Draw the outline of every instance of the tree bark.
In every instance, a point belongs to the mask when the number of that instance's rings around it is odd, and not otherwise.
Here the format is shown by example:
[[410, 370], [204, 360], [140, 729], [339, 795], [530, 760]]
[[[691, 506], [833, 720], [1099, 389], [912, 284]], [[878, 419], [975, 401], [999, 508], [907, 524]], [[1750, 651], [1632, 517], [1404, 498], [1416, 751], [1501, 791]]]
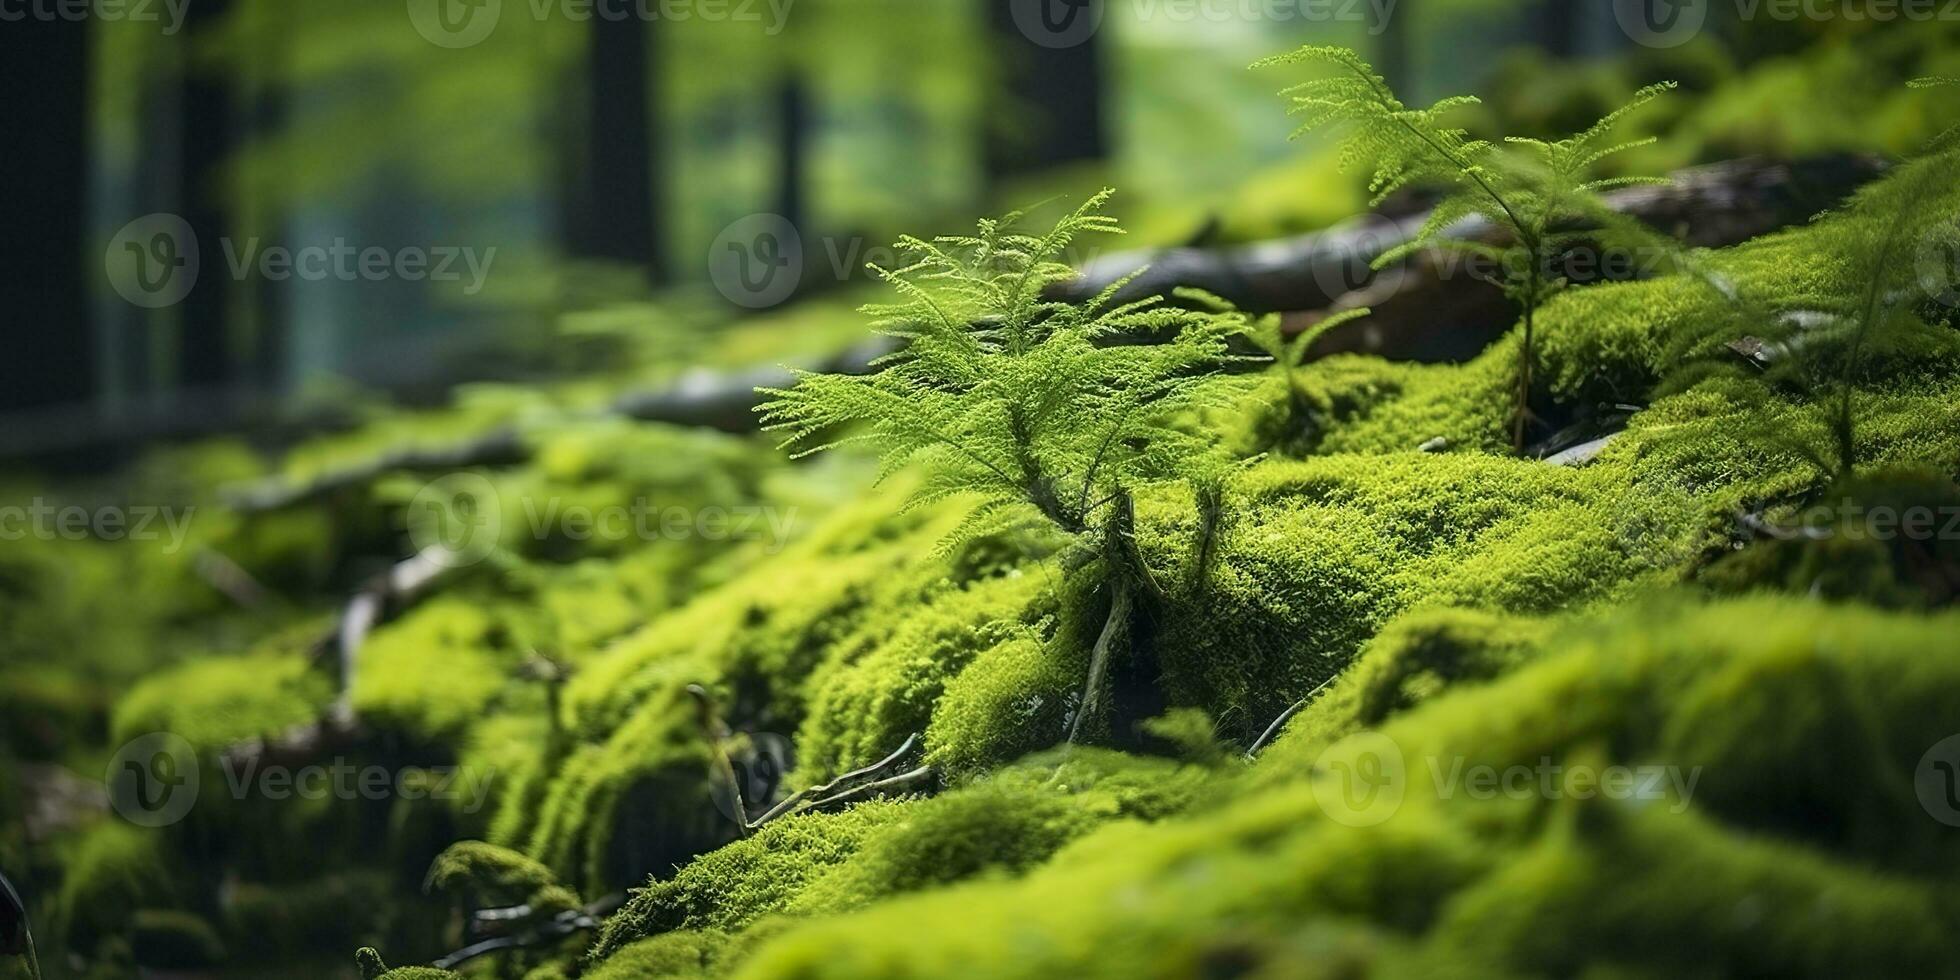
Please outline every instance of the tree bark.
[[776, 98], [778, 111], [777, 184], [773, 210], [801, 234], [807, 230], [808, 215], [806, 177], [806, 165], [812, 120], [806, 83], [798, 72], [792, 70], [780, 80]]
[[[983, 162], [990, 184], [1071, 163], [1102, 159], [1107, 155], [1100, 29], [1091, 29], [1077, 39], [1083, 27], [1101, 16], [1103, 0], [1040, 0], [1039, 5], [983, 0], [995, 48], [999, 82], [987, 107]], [[1023, 17], [1052, 15], [1048, 25], [1068, 25], [1050, 33], [1040, 20], [1025, 24], [1016, 22], [1017, 9]], [[1040, 44], [1031, 34], [1049, 42]]]
[[658, 83], [657, 34], [650, 35], [649, 21], [636, 16], [595, 16], [591, 22], [583, 86], [584, 111], [577, 139], [580, 157], [569, 166], [563, 230], [569, 252], [576, 257], [620, 262], [644, 269], [650, 283], [669, 282], [672, 272], [661, 235], [665, 216], [659, 197], [663, 169], [655, 135]]
[[222, 182], [223, 169], [235, 150], [238, 124], [229, 68], [199, 63], [195, 53], [200, 43], [222, 28], [232, 9], [232, 0], [198, 0], [188, 5], [179, 52], [181, 57], [178, 204], [205, 260], [193, 287], [179, 306], [178, 389], [221, 393], [236, 377], [238, 367], [230, 332], [232, 284], [221, 262], [221, 243], [232, 231], [231, 189]]
[[80, 20], [23, 18], [0, 29], [0, 80], [12, 97], [0, 119], [0, 180], [8, 190], [11, 231], [0, 238], [0, 305], [9, 321], [33, 332], [9, 345], [0, 391], [0, 410], [84, 403], [96, 393], [94, 350], [89, 311], [91, 285], [101, 281], [102, 255], [89, 255], [85, 226], [89, 169], [89, 24]]

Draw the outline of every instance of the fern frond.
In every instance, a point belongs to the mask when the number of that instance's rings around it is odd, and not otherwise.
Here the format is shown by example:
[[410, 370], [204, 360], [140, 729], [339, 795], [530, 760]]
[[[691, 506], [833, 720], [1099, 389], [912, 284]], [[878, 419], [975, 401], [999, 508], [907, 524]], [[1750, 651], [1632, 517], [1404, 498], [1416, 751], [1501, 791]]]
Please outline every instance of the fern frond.
[[980, 221], [974, 234], [898, 241], [900, 261], [873, 271], [898, 294], [898, 302], [864, 307], [876, 330], [905, 340], [905, 350], [879, 361], [867, 377], [801, 373], [791, 388], [764, 391], [763, 428], [784, 435], [784, 446], [802, 455], [857, 440], [881, 453], [881, 477], [905, 466], [920, 465], [929, 473], [915, 500], [937, 500], [961, 493], [977, 493], [982, 504], [960, 533], [970, 533], [1016, 508], [1024, 520], [1031, 513], [1069, 535], [1089, 530], [1094, 510], [1130, 481], [1173, 476], [1215, 447], [1176, 428], [1177, 419], [1215, 400], [1210, 376], [1235, 357], [1224, 338], [1248, 326], [1242, 315], [1177, 308], [1153, 299], [1117, 302], [1131, 278], [1119, 279], [1082, 305], [1047, 300], [1050, 287], [1077, 275], [1065, 252], [1086, 236], [1122, 233], [1102, 208], [1111, 191], [1091, 196], [1039, 236], [1016, 232], [1020, 214]]

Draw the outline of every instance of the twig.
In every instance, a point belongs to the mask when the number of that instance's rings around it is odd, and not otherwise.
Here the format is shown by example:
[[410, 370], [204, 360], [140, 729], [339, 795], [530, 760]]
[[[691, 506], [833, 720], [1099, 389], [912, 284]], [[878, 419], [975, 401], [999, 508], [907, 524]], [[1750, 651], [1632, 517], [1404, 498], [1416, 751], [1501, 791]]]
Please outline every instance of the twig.
[[1315, 697], [1332, 684], [1335, 678], [1331, 676], [1311, 691], [1303, 698], [1291, 705], [1274, 720], [1245, 752], [1245, 758], [1250, 761], [1278, 734], [1291, 719], [1312, 702]]
[[432, 965], [438, 969], [449, 970], [478, 957], [506, 949], [531, 947], [579, 931], [597, 929], [600, 925], [599, 919], [581, 909], [563, 911], [545, 923], [521, 933], [488, 939], [461, 948], [435, 961]]
[[225, 757], [236, 762], [253, 758], [302, 760], [312, 758], [326, 750], [356, 740], [361, 730], [350, 701], [360, 650], [373, 629], [423, 595], [457, 564], [448, 550], [434, 547], [418, 552], [369, 580], [349, 598], [333, 628], [313, 644], [317, 653], [335, 653], [339, 674], [339, 690], [334, 702], [322, 716], [271, 738], [262, 737], [230, 746]]
[[[452, 969], [468, 961], [500, 950], [535, 946], [579, 931], [597, 929], [601, 923], [600, 918], [621, 906], [626, 896], [622, 893], [615, 893], [576, 909], [563, 910], [544, 922], [523, 932], [489, 938], [467, 945], [436, 960], [432, 965], [438, 969]], [[535, 912], [528, 903], [516, 906], [479, 910], [472, 915], [473, 922], [502, 923], [522, 920]]]
[[[897, 750], [878, 762], [843, 774], [827, 783], [798, 792], [780, 803], [749, 824], [751, 831], [775, 819], [793, 812], [801, 812], [831, 803], [853, 791], [849, 791], [801, 806], [798, 805], [810, 797], [830, 793], [841, 784], [875, 775], [893, 767], [913, 749], [920, 736], [916, 732], [907, 738]], [[875, 782], [858, 788], [881, 785]], [[906, 776], [917, 774], [916, 770]]]
[[1107, 674], [1112, 651], [1118, 636], [1127, 630], [1133, 591], [1126, 583], [1114, 583], [1110, 609], [1092, 651], [1083, 694], [1077, 712], [1071, 724], [1068, 739], [1070, 743], [1077, 742], [1081, 734], [1085, 721], [1101, 710], [1101, 688]]
[[932, 766], [921, 766], [900, 775], [861, 785], [826, 798], [813, 802], [795, 812], [816, 812], [826, 808], [854, 802], [924, 781], [935, 774]]

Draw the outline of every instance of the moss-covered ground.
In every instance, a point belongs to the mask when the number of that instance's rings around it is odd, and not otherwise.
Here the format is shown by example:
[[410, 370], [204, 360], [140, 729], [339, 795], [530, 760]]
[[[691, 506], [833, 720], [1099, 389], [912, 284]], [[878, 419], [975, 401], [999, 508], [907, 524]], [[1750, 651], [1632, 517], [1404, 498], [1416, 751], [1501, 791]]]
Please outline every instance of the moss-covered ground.
[[[762, 440], [562, 415], [512, 391], [314, 444], [281, 472], [303, 480], [384, 445], [516, 424], [533, 451], [522, 464], [477, 469], [504, 529], [536, 527], [536, 507], [756, 508], [781, 518], [771, 535], [512, 533], [417, 601], [398, 603], [362, 646], [345, 705], [360, 726], [301, 762], [385, 770], [393, 792], [276, 799], [239, 784], [238, 746], [278, 737], [334, 711], [339, 675], [323, 644], [342, 596], [376, 570], [359, 555], [403, 552], [426, 476], [396, 472], [270, 513], [229, 509], [211, 488], [267, 474], [250, 453], [226, 444], [174, 450], [133, 473], [126, 493], [200, 509], [181, 550], [30, 541], [2, 552], [0, 867], [39, 885], [36, 936], [82, 976], [223, 966], [242, 976], [307, 975], [367, 975], [409, 980], [455, 975], [417, 966], [465, 944], [465, 911], [522, 905], [526, 923], [591, 912], [579, 929], [469, 962], [464, 976], [628, 980], [661, 977], [1890, 977], [1955, 975], [1960, 966], [1960, 820], [1936, 750], [1960, 725], [1960, 368], [1960, 340], [1938, 302], [1916, 304], [1918, 340], [1866, 352], [1853, 375], [1857, 465], [1850, 475], [1821, 470], [1801, 447], [1829, 424], [1826, 401], [1731, 370], [1681, 374], [1749, 327], [1704, 277], [1678, 274], [1568, 291], [1541, 312], [1534, 408], [1566, 419], [1629, 405], [1625, 431], [1582, 466], [1516, 457], [1506, 427], [1517, 338], [1461, 365], [1411, 365], [1345, 354], [1296, 369], [1311, 412], [1284, 422], [1276, 378], [1233, 412], [1189, 420], [1240, 451], [1210, 562], [1189, 561], [1203, 521], [1188, 487], [1139, 488], [1135, 545], [1158, 588], [1135, 662], [1155, 718], [1068, 746], [1102, 597], [1093, 571], [1037, 535], [995, 534], [938, 550], [972, 501], [904, 507], [909, 473], [872, 487], [873, 465], [850, 456], [793, 465]], [[1896, 176], [1844, 214], [1702, 257], [1728, 284], [1791, 307], [1859, 290], [1856, 223], [1882, 220]], [[57, 801], [61, 771], [103, 772], [115, 747], [157, 731], [181, 737], [194, 754], [203, 790], [186, 818], [153, 830]], [[879, 761], [913, 736], [930, 777], [888, 797], [740, 826], [770, 801]], [[1874, 507], [1937, 515], [1919, 538], [1868, 534]], [[213, 555], [283, 598], [244, 603], [213, 584]], [[738, 813], [718, 773], [739, 761], [750, 805]], [[1729, 79], [1713, 113], [1741, 112], [1751, 89]], [[1929, 208], [1960, 210], [1951, 182]]]

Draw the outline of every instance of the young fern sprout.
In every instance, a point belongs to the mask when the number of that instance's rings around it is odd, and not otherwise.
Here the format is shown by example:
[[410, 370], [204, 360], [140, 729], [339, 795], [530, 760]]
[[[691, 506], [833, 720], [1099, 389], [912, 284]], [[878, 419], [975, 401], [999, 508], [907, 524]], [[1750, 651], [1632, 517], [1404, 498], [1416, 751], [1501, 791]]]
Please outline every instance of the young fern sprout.
[[[1605, 205], [1600, 193], [1623, 186], [1666, 183], [1664, 179], [1647, 177], [1597, 178], [1596, 169], [1606, 157], [1654, 142], [1650, 139], [1611, 144], [1608, 135], [1627, 115], [1677, 86], [1671, 81], [1643, 88], [1626, 104], [1584, 132], [1559, 142], [1512, 137], [1501, 144], [1475, 139], [1442, 121], [1452, 110], [1479, 103], [1473, 96], [1447, 98], [1423, 110], [1402, 104], [1382, 77], [1353, 50], [1336, 46], [1312, 46], [1256, 63], [1254, 67], [1306, 63], [1332, 68], [1332, 73], [1283, 90], [1300, 122], [1295, 137], [1339, 126], [1346, 129], [1340, 157], [1344, 167], [1372, 160], [1371, 192], [1377, 205], [1396, 191], [1414, 184], [1436, 184], [1451, 189], [1410, 241], [1386, 252], [1374, 261], [1378, 270], [1423, 249], [1457, 250], [1493, 262], [1502, 270], [1505, 292], [1523, 308], [1523, 335], [1511, 423], [1513, 449], [1523, 452], [1535, 363], [1536, 320], [1542, 304], [1570, 284], [1554, 270], [1560, 254], [1577, 245], [1669, 249], [1667, 240]], [[1481, 218], [1500, 229], [1509, 243], [1500, 247], [1463, 237], [1465, 223]]]
[[1204, 290], [1185, 287], [1174, 290], [1174, 297], [1199, 308], [1208, 309], [1220, 316], [1239, 318], [1239, 330], [1272, 364], [1281, 389], [1277, 433], [1284, 444], [1302, 443], [1318, 423], [1315, 417], [1317, 407], [1301, 383], [1296, 369], [1303, 363], [1307, 350], [1321, 337], [1345, 325], [1370, 315], [1372, 309], [1363, 307], [1334, 312], [1290, 337], [1285, 332], [1283, 318], [1275, 314], [1254, 318], [1240, 311], [1227, 300]]
[[1202, 478], [1226, 466], [1214, 442], [1173, 424], [1207, 407], [1229, 406], [1241, 389], [1216, 369], [1236, 359], [1226, 344], [1241, 319], [1166, 305], [1156, 298], [1116, 303], [1127, 277], [1080, 305], [1046, 299], [1049, 287], [1077, 276], [1063, 256], [1083, 236], [1121, 233], [1114, 220], [1100, 211], [1112, 192], [1105, 189], [1068, 214], [1044, 235], [1022, 233], [1020, 212], [980, 222], [974, 235], [898, 241], [904, 265], [870, 270], [900, 295], [899, 303], [865, 307], [877, 330], [904, 342], [867, 377], [801, 372], [793, 388], [766, 390], [761, 420], [800, 456], [848, 443], [872, 444], [882, 454], [881, 478], [914, 463], [926, 474], [913, 506], [969, 493], [980, 502], [941, 547], [946, 551], [974, 537], [1042, 524], [1067, 537], [1080, 559], [1099, 561], [1109, 608], [1070, 738], [1099, 711], [1104, 676], [1138, 605], [1155, 597], [1157, 589], [1134, 549], [1130, 493], [1144, 482]]
[[[1803, 459], [1827, 482], [1854, 476], [1861, 452], [1857, 413], [1860, 381], [1874, 361], [1955, 356], [1960, 342], [1938, 317], [1921, 317], [1918, 308], [1948, 304], [1960, 279], [1960, 222], [1942, 199], [1960, 178], [1960, 126], [1934, 141], [1925, 155], [1901, 165], [1889, 180], [1860, 192], [1847, 207], [1817, 218], [1815, 238], [1841, 274], [1834, 289], [1794, 294], [1736, 287], [1728, 293], [1730, 315], [1711, 330], [1686, 335], [1669, 349], [1667, 360], [1680, 364], [1656, 389], [1662, 393], [1680, 393], [1713, 374], [1740, 375], [1754, 382], [1738, 389], [1752, 401], [1743, 430], [1745, 437]], [[1792, 418], [1772, 404], [1778, 391], [1800, 397], [1821, 409], [1815, 416]], [[1916, 88], [1959, 81], [1927, 78], [1913, 84]], [[1746, 355], [1748, 367], [1736, 363], [1735, 353]]]

